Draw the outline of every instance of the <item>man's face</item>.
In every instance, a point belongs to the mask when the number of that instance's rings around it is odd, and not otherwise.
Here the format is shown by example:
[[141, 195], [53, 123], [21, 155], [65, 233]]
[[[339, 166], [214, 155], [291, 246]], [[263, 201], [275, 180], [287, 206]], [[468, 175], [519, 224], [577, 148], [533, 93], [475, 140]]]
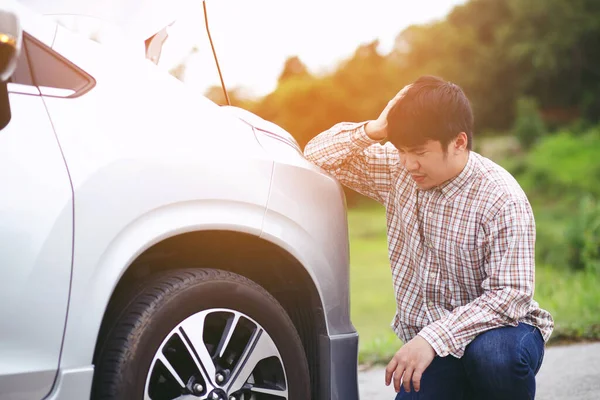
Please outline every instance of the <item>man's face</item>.
[[465, 150], [460, 148], [457, 150], [456, 141], [451, 142], [446, 150], [443, 149], [441, 142], [429, 140], [423, 145], [410, 148], [399, 148], [400, 155], [402, 163], [410, 174], [412, 178], [420, 189], [427, 190], [435, 187], [458, 175], [461, 155], [464, 155]]

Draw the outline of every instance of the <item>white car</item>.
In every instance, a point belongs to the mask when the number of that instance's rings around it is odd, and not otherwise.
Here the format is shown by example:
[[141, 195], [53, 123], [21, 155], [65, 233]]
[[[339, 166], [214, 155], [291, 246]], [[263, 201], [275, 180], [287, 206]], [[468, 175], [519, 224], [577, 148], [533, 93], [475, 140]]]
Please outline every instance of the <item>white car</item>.
[[0, 1], [0, 186], [0, 399], [153, 399], [293, 399], [357, 399], [357, 334], [349, 318], [348, 237], [344, 195], [340, 183], [304, 159], [293, 137], [282, 129], [243, 110], [226, 106], [222, 108], [191, 90], [146, 58], [124, 58], [122, 53], [62, 27], [23, 2]]

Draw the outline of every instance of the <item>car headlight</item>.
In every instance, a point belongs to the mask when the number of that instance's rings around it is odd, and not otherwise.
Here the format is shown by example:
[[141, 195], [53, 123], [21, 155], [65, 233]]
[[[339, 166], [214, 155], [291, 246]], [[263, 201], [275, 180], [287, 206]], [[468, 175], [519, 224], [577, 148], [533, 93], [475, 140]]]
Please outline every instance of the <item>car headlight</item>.
[[286, 153], [290, 151], [295, 155], [302, 154], [300, 147], [294, 138], [275, 134], [275, 133], [255, 127], [253, 127], [257, 139], [261, 146], [269, 153], [278, 152], [282, 152]]
[[278, 151], [285, 151], [287, 149], [293, 150], [295, 154], [300, 153], [302, 156], [302, 152], [298, 143], [292, 135], [281, 127], [250, 112], [241, 108], [233, 106], [223, 106], [221, 107], [231, 112], [237, 117], [248, 124], [253, 128], [256, 138], [264, 149], [269, 152]]

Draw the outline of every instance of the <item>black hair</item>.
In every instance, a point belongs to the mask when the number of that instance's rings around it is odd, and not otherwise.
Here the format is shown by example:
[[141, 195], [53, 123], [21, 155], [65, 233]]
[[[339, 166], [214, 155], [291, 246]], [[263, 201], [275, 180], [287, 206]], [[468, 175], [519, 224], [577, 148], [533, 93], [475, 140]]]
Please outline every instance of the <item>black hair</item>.
[[440, 141], [445, 152], [449, 144], [461, 132], [465, 132], [468, 138], [467, 149], [472, 149], [472, 140], [474, 119], [472, 109], [469, 101], [462, 89], [457, 85], [434, 76], [422, 76], [412, 83], [403, 97], [398, 100], [388, 115], [388, 140], [398, 148], [413, 148], [424, 144], [429, 140]]

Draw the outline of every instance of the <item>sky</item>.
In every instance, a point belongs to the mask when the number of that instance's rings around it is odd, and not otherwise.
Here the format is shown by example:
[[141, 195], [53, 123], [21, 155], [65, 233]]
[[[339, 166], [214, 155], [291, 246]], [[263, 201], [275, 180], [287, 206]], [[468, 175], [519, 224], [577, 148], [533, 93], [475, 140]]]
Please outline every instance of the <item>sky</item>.
[[[412, 24], [426, 23], [445, 17], [452, 8], [465, 0], [267, 0], [206, 0], [209, 27], [227, 88], [241, 87], [251, 96], [262, 96], [275, 89], [277, 80], [286, 59], [291, 56], [298, 56], [315, 75], [335, 69], [338, 62], [351, 56], [359, 45], [379, 39], [381, 53], [387, 53], [392, 47], [396, 36], [404, 29]], [[131, 52], [143, 55], [143, 41], [149, 31], [156, 32], [156, 25], [163, 26], [177, 14], [177, 20], [169, 29], [169, 37], [164, 46], [159, 66], [167, 70], [181, 63], [186, 64], [185, 83], [204, 93], [208, 87], [220, 84], [204, 21], [202, 0], [20, 0], [44, 14], [77, 13], [78, 17], [60, 17], [63, 25], [86, 34], [94, 33], [97, 38], [100, 26], [106, 40]], [[123, 40], [124, 35], [133, 38], [135, 33], [144, 37], [131, 43]], [[111, 20], [114, 24], [99, 23], [100, 19]], [[95, 15], [96, 19], [78, 16], [82, 14]], [[180, 5], [184, 12], [174, 11]], [[193, 47], [199, 50], [189, 55]]]
[[[457, 4], [461, 4], [465, 0], [422, 0], [418, 1], [392, 0], [347, 1], [335, 0], [278, 0], [206, 0], [209, 27], [227, 88], [242, 87], [251, 95], [260, 96], [268, 93], [275, 88], [277, 79], [287, 57], [296, 55], [305, 63], [311, 72], [319, 74], [335, 68], [338, 62], [351, 56], [359, 45], [379, 38], [381, 51], [387, 53], [392, 47], [395, 37], [405, 28], [412, 24], [419, 24], [442, 18]], [[169, 37], [162, 54], [160, 66], [168, 69], [185, 59], [186, 68], [185, 83], [203, 91], [211, 85], [219, 85], [219, 78], [204, 25], [202, 4], [198, 0], [198, 5], [169, 29]], [[192, 56], [185, 57], [194, 45], [198, 47], [198, 52]]]

